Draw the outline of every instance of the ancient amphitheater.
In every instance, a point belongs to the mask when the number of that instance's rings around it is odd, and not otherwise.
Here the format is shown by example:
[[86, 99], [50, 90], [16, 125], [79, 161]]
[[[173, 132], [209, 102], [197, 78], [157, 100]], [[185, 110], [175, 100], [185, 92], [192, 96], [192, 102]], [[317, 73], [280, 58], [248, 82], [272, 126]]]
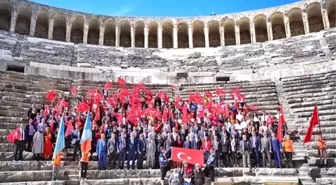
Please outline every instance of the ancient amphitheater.
[[[216, 184], [301, 184], [305, 185], [322, 184], [336, 184], [336, 61], [336, 0], [305, 0], [283, 6], [259, 10], [211, 16], [178, 18], [166, 17], [118, 17], [89, 14], [51, 7], [24, 0], [0, 0], [0, 76], [1, 80], [0, 103], [1, 107], [0, 114], [0, 184], [13, 185], [46, 185], [51, 183], [52, 167], [49, 161], [37, 162], [32, 160], [32, 153], [24, 152], [24, 161], [13, 161], [13, 145], [6, 140], [7, 134], [19, 124], [26, 121], [27, 111], [32, 103], [43, 104], [46, 93], [51, 87], [67, 95], [71, 86], [80, 86], [79, 93], [83, 93], [93, 86], [104, 86], [106, 79], [115, 79], [121, 75], [130, 83], [146, 82], [153, 89], [168, 89], [172, 83], [179, 86], [170, 96], [180, 95], [185, 98], [192, 89], [213, 90], [217, 87], [229, 88], [239, 86], [246, 95], [247, 102], [258, 105], [260, 109], [276, 115], [278, 102], [283, 105], [289, 130], [299, 130], [295, 145], [295, 168], [281, 169], [273, 169], [260, 168], [251, 173], [246, 168], [216, 168]], [[132, 170], [98, 171], [96, 162], [90, 162], [88, 176], [89, 181], [78, 181], [78, 163], [65, 160], [62, 180], [56, 184], [81, 184], [85, 185], [106, 184], [136, 185], [141, 184], [159, 184], [160, 170]], [[302, 141], [308, 125], [308, 121], [316, 101], [319, 106], [321, 128], [329, 147], [328, 168], [318, 168], [319, 161], [315, 141], [308, 146], [303, 146]], [[316, 141], [317, 128], [313, 134]], [[71, 99], [71, 104], [77, 100]]]

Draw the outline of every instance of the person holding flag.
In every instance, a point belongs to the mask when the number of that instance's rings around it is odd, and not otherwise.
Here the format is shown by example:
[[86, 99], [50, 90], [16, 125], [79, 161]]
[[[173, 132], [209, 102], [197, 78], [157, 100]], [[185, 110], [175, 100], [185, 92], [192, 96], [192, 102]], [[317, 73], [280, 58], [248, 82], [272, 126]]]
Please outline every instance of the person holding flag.
[[161, 152], [159, 156], [159, 160], [161, 172], [161, 185], [164, 185], [164, 179], [166, 175], [166, 174], [169, 170], [169, 159], [168, 159], [166, 151], [164, 147], [161, 147], [160, 150]]
[[318, 153], [320, 158], [320, 164], [322, 168], [324, 166], [327, 167], [327, 144], [325, 140], [323, 140], [322, 133], [320, 133], [318, 137], [317, 145], [318, 149]]
[[91, 120], [90, 113], [88, 110], [85, 124], [83, 130], [82, 136], [80, 141], [81, 147], [82, 156], [81, 161], [81, 178], [84, 179], [82, 178], [86, 179], [87, 172], [89, 159], [91, 147], [92, 134], [91, 125]]
[[206, 165], [207, 173], [210, 179], [211, 184], [215, 183], [214, 182], [215, 172], [216, 159], [216, 155], [214, 149], [215, 148], [211, 148], [210, 150], [210, 154], [208, 158], [207, 159]]
[[64, 149], [65, 145], [65, 137], [64, 132], [65, 128], [64, 121], [64, 117], [61, 117], [61, 119], [58, 132], [57, 138], [53, 155], [53, 173], [52, 180], [58, 180], [60, 176], [59, 177], [59, 173], [61, 165], [61, 160], [63, 156], [63, 154], [62, 150]]

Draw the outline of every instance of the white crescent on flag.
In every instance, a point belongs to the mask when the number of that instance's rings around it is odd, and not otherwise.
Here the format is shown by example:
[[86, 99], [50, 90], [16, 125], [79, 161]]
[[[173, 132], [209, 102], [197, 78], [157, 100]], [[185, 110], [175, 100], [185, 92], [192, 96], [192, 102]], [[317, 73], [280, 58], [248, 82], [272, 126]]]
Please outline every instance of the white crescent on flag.
[[[179, 152], [177, 155], [178, 158], [182, 161], [190, 161], [191, 159], [192, 158], [183, 152]], [[183, 158], [181, 157], [184, 156]]]

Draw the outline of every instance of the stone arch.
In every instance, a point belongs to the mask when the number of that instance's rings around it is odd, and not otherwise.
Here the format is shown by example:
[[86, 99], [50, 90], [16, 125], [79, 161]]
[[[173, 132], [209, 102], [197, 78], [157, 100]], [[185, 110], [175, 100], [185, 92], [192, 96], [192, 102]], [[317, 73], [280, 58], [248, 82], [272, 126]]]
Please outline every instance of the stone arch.
[[32, 14], [32, 10], [31, 8], [23, 4], [19, 6], [17, 10], [17, 17], [15, 29], [15, 32], [21, 34], [25, 35], [29, 35], [30, 30], [31, 18]]
[[116, 24], [114, 20], [113, 19], [109, 19], [107, 20], [106, 20], [104, 24], [105, 28], [104, 37], [104, 41], [103, 45], [110, 46], [115, 46], [116, 42], [116, 37], [115, 28]]
[[255, 34], [256, 42], [263, 42], [268, 41], [268, 34], [267, 29], [266, 16], [262, 14], [258, 14], [260, 15], [255, 16], [253, 21], [254, 23], [255, 30]]
[[189, 48], [189, 44], [188, 31], [188, 26], [187, 22], [179, 22], [178, 24], [177, 22], [178, 36], [178, 48]]
[[135, 47], [140, 47], [144, 48], [144, 29], [145, 25], [143, 21], [137, 21], [135, 24]]
[[87, 43], [90, 44], [92, 44], [99, 45], [100, 29], [100, 24], [101, 26], [100, 20], [96, 17], [92, 17], [94, 18], [91, 18], [89, 22], [88, 35]]
[[304, 29], [302, 17], [302, 10], [299, 8], [292, 8], [288, 13], [289, 22], [290, 26], [291, 36], [296, 36], [305, 34]]
[[284, 24], [284, 20], [283, 13], [279, 12], [276, 12], [272, 14], [270, 18], [271, 19], [272, 31], [273, 36], [273, 40], [279, 39], [286, 38], [286, 33]]
[[82, 16], [79, 15], [72, 18], [73, 20], [71, 30], [71, 36], [70, 41], [74, 43], [83, 43], [84, 26], [84, 24], [85, 20], [83, 16]]
[[192, 23], [193, 31], [193, 47], [205, 47], [205, 43], [204, 28], [204, 23], [201, 21], [196, 21]]
[[11, 14], [13, 10], [13, 8], [12, 6], [8, 0], [3, 0], [1, 1], [0, 2], [0, 30], [3, 30], [10, 31], [11, 18]]
[[231, 45], [236, 45], [235, 27], [235, 24], [233, 19], [226, 19], [223, 24], [224, 28], [224, 38], [225, 36], [224, 41], [226, 46]]
[[239, 26], [240, 30], [239, 28], [240, 34], [240, 44], [247, 44], [251, 43], [250, 26], [250, 20], [248, 18], [244, 17], [239, 20]]
[[56, 40], [62, 41], [66, 41], [66, 29], [67, 19], [64, 14], [60, 13], [57, 13], [54, 18], [53, 36], [53, 39]]
[[38, 10], [36, 24], [35, 33], [35, 37], [46, 38], [48, 38], [49, 20], [49, 15], [47, 11], [43, 9], [39, 9], [41, 10]]
[[307, 8], [307, 14], [309, 26], [309, 31], [310, 33], [315, 32], [317, 32], [324, 29], [323, 20], [321, 12], [321, 4], [317, 2], [313, 2], [315, 3], [311, 3]]
[[124, 20], [120, 22], [120, 46], [123, 47], [131, 47], [131, 41], [130, 22], [126, 20]]
[[212, 47], [217, 47], [221, 45], [220, 37], [219, 26], [219, 22], [215, 20], [213, 20], [208, 23], [209, 35], [209, 46]]
[[326, 8], [328, 16], [330, 27], [330, 28], [335, 27], [336, 27], [336, 0], [328, 0], [326, 4]]
[[148, 47], [151, 48], [158, 48], [158, 44], [157, 40], [158, 36], [157, 34], [158, 30], [158, 24], [155, 22], [151, 22], [148, 26]]
[[173, 22], [171, 21], [164, 21], [162, 24], [162, 42], [163, 48], [173, 48]]

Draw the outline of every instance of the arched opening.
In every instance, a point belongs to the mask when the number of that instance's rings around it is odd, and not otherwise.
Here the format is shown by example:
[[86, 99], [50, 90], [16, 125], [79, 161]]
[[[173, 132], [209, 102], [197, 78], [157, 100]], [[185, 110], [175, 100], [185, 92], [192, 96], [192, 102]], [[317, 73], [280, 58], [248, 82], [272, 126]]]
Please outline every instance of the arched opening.
[[189, 48], [188, 30], [188, 24], [184, 22], [179, 22], [177, 26], [178, 30], [178, 48]]
[[110, 19], [106, 21], [105, 22], [105, 26], [104, 41], [103, 45], [110, 46], [115, 46], [116, 41], [115, 36], [116, 36], [115, 31], [115, 21]]
[[250, 26], [250, 20], [247, 18], [243, 18], [239, 20], [240, 36], [240, 44], [247, 44], [251, 43]]
[[279, 12], [276, 12], [271, 15], [271, 22], [272, 28], [273, 40], [285, 38], [286, 37], [286, 33], [285, 29], [284, 22], [283, 14]]
[[307, 13], [309, 25], [309, 31], [310, 33], [315, 32], [317, 32], [324, 29], [324, 28], [321, 11], [321, 4], [317, 2], [313, 3], [311, 3], [307, 8]]
[[204, 28], [204, 23], [201, 21], [196, 21], [192, 24], [193, 30], [193, 47], [205, 47], [205, 43]]
[[130, 23], [127, 21], [122, 21], [120, 24], [120, 46], [123, 47], [131, 47], [131, 38], [130, 27]]
[[266, 16], [264, 15], [258, 15], [254, 18], [255, 34], [256, 38], [256, 42], [263, 42], [268, 41], [268, 34], [267, 29]]
[[224, 41], [226, 46], [231, 45], [236, 45], [235, 27], [235, 25], [234, 20], [230, 19], [226, 19], [228, 20], [225, 20], [223, 24], [224, 24], [224, 34], [225, 38]]
[[43, 10], [39, 10], [37, 16], [36, 26], [35, 31], [35, 37], [46, 38], [48, 38], [49, 20], [49, 15], [47, 11]]
[[23, 5], [19, 7], [17, 11], [18, 12], [15, 29], [15, 32], [21, 34], [25, 35], [29, 35], [30, 29], [31, 20], [32, 12], [31, 8], [24, 5]]
[[81, 16], [76, 16], [75, 18], [74, 16], [74, 21], [72, 22], [71, 33], [71, 37], [70, 41], [74, 43], [83, 43], [83, 37], [84, 21], [85, 21], [83, 17]]
[[89, 23], [88, 38], [87, 42], [88, 44], [92, 44], [99, 45], [100, 29], [100, 21], [96, 18], [92, 18]]
[[141, 21], [137, 21], [135, 25], [135, 47], [140, 47], [144, 48], [144, 28], [145, 26], [143, 22]]
[[65, 16], [62, 14], [56, 14], [54, 20], [53, 35], [53, 39], [56, 40], [62, 41], [66, 41], [66, 24], [67, 20]]
[[148, 32], [149, 30], [148, 37], [148, 47], [151, 48], [158, 48], [157, 41], [157, 34], [158, 24], [154, 22], [153, 22], [149, 24], [148, 29], [149, 29]]
[[305, 34], [304, 29], [302, 18], [302, 13], [301, 9], [297, 8], [293, 8], [288, 12], [288, 16], [290, 25], [291, 36], [296, 36]]
[[221, 45], [219, 28], [219, 22], [217, 21], [211, 21], [208, 23], [209, 33], [209, 46], [212, 47], [217, 47]]
[[165, 21], [167, 22], [163, 22], [162, 27], [162, 37], [163, 43], [162, 41], [163, 47], [164, 48], [173, 48], [173, 23], [169, 21]]
[[330, 26], [330, 28], [335, 27], [336, 27], [336, 0], [328, 0], [326, 4], [326, 8], [328, 15], [329, 22]]
[[2, 0], [1, 2], [0, 0], [0, 30], [3, 30], [10, 31], [11, 15], [12, 10], [13, 12], [13, 8], [11, 4], [6, 0]]

